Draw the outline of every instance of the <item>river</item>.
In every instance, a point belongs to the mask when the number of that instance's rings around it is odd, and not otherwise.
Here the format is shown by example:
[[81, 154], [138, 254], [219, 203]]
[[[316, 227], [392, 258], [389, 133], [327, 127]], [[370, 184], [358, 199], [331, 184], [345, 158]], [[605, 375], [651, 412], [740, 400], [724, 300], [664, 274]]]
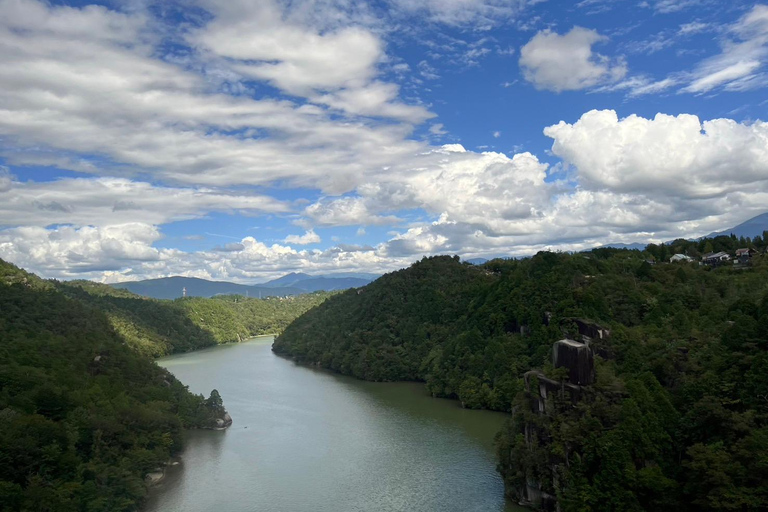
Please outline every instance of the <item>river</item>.
[[510, 511], [525, 510], [504, 501], [502, 480], [495, 469], [493, 438], [506, 416], [495, 412], [464, 410], [454, 401], [430, 398], [420, 383], [371, 383], [301, 366], [271, 353], [272, 337], [261, 337], [244, 343], [229, 345], [163, 358], [157, 362], [171, 371], [194, 392], [208, 395], [213, 388], [218, 389], [235, 422], [227, 431], [189, 431], [180, 464], [169, 469], [166, 477], [150, 494], [144, 512], [428, 512]]

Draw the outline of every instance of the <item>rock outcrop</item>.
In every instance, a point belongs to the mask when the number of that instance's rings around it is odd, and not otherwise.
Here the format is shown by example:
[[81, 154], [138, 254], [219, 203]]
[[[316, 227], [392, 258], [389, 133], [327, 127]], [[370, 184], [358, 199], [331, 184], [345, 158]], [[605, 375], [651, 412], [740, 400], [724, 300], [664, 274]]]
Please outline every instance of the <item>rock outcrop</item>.
[[[534, 453], [552, 441], [543, 426], [565, 408], [570, 409], [589, 393], [589, 386], [595, 383], [594, 353], [590, 346], [590, 336], [580, 335], [581, 341], [562, 339], [552, 345], [552, 363], [555, 369], [563, 368], [567, 371], [562, 380], [547, 377], [543, 372], [534, 370], [527, 372], [524, 376], [525, 389], [530, 399], [530, 412], [516, 411], [520, 418], [524, 418], [522, 425], [526, 447], [529, 452]], [[537, 470], [525, 475], [525, 479], [519, 482], [516, 492], [520, 504], [543, 510], [558, 512], [560, 508], [556, 498], [563, 472], [568, 463], [569, 453], [564, 453], [563, 458], [542, 461]], [[608, 331], [600, 327], [590, 333], [599, 337], [607, 335]]]
[[215, 429], [219, 430], [223, 430], [227, 428], [232, 425], [233, 421], [229, 413], [225, 412], [222, 417], [215, 420], [216, 424]]
[[594, 383], [594, 357], [592, 351], [587, 343], [582, 343], [568, 339], [564, 339], [556, 342], [553, 346], [553, 366], [556, 368], [566, 368], [568, 371], [568, 379], [571, 384], [582, 385], [589, 385]]

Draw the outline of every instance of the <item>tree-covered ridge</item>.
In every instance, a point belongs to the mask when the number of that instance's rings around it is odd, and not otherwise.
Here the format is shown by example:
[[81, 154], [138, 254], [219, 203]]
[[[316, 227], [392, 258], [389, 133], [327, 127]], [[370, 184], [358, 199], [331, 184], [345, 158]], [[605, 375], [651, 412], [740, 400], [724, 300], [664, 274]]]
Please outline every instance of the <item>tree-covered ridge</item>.
[[88, 281], [69, 281], [55, 284], [59, 290], [66, 295], [90, 304], [106, 314], [115, 330], [138, 352], [153, 357], [179, 352], [184, 352], [223, 343], [237, 342], [254, 335], [280, 333], [293, 319], [331, 296], [332, 292], [321, 292], [286, 298], [251, 299], [239, 296], [223, 296], [211, 298], [194, 297], [170, 301], [141, 297], [128, 291]]
[[409, 269], [387, 274], [362, 289], [345, 291], [295, 320], [276, 340], [273, 349], [276, 353], [289, 355], [301, 361], [315, 364], [368, 380], [416, 380], [423, 377], [422, 361], [426, 359], [432, 348], [441, 344], [452, 333], [452, 326], [465, 312], [474, 296], [494, 279], [487, 272], [477, 267], [459, 263], [458, 258], [440, 257], [425, 260]]
[[[297, 319], [275, 342], [275, 352], [363, 378], [377, 380], [422, 379], [434, 395], [459, 398], [465, 406], [516, 412], [499, 439], [500, 467], [510, 494], [519, 496], [527, 484], [558, 500], [563, 511], [687, 510], [765, 510], [768, 506], [768, 341], [768, 257], [755, 255], [749, 267], [731, 266], [713, 269], [694, 263], [648, 264], [658, 245], [646, 252], [603, 248], [575, 255], [542, 253], [525, 260], [493, 261], [475, 268], [448, 257], [428, 258], [401, 272], [385, 276], [361, 291], [343, 293]], [[567, 369], [552, 367], [552, 344], [562, 338], [580, 339], [580, 326], [597, 325], [611, 332], [606, 339], [594, 339], [596, 383], [580, 387], [577, 400], [566, 390]], [[535, 411], [540, 378], [552, 382], [564, 391], [549, 394], [546, 414]], [[726, 237], [702, 241], [701, 249], [727, 250], [753, 243]], [[691, 250], [701, 242], [671, 248], [676, 252]]]
[[103, 313], [88, 303], [62, 293], [55, 283], [44, 281], [0, 260], [0, 440], [0, 509], [18, 511], [127, 511], [136, 509], [146, 494], [144, 475], [164, 465], [181, 447], [183, 427], [215, 427], [222, 403], [214, 397], [214, 403], [190, 392], [169, 373], [130, 348]]

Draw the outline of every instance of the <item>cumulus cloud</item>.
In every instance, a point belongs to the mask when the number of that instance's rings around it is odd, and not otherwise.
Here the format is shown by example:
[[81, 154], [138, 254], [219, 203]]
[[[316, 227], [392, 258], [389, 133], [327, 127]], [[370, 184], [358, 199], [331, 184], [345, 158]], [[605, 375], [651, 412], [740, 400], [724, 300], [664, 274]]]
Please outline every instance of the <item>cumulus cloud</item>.
[[[553, 170], [533, 153], [470, 152], [458, 143], [436, 147], [413, 138], [414, 126], [433, 115], [424, 107], [401, 100], [402, 90], [379, 70], [394, 68], [384, 42], [385, 32], [373, 29], [363, 6], [301, 0], [293, 2], [204, 1], [200, 24], [179, 33], [155, 35], [151, 12], [138, 9], [121, 13], [101, 6], [67, 7], [31, 0], [0, 0], [0, 155], [9, 166], [52, 166], [101, 177], [68, 178], [45, 182], [23, 181], [0, 169], [0, 256], [49, 277], [118, 280], [181, 275], [248, 282], [298, 270], [312, 272], [389, 271], [426, 254], [457, 253], [467, 256], [523, 255], [545, 248], [577, 250], [601, 243], [658, 240], [706, 234], [763, 212], [768, 194], [766, 123], [739, 123], [726, 119], [703, 121], [689, 115], [619, 118], [613, 111], [594, 111], [545, 129], [553, 141], [552, 154], [562, 159]], [[524, 46], [519, 60], [527, 79], [540, 88], [558, 91], [609, 88], [645, 94], [686, 86], [697, 92], [746, 89], [762, 82], [766, 9], [758, 5], [728, 30], [721, 54], [705, 61], [693, 71], [664, 78], [628, 77], [624, 62], [592, 51], [606, 37], [578, 26], [566, 34], [542, 31]], [[162, 224], [201, 216], [212, 211], [244, 214], [291, 213], [304, 232], [270, 245], [249, 236], [201, 252], [161, 248]], [[398, 14], [426, 13], [433, 22], [481, 27], [515, 15], [525, 2], [401, 0]], [[390, 238], [374, 246], [344, 244], [345, 237], [332, 236], [337, 246], [322, 250], [303, 246], [321, 242], [314, 230], [327, 226], [388, 226]], [[320, 200], [286, 203], [253, 191], [271, 187], [305, 187]], [[164, 36], [192, 44], [185, 54], [158, 56]], [[455, 43], [471, 59], [493, 45], [482, 38], [475, 45]], [[445, 126], [436, 122], [424, 130], [429, 137], [445, 135]], [[690, 34], [705, 28], [692, 25], [680, 30]], [[412, 70], [430, 73], [424, 65]]]
[[175, 251], [154, 249], [151, 244], [160, 239], [161, 235], [157, 227], [139, 223], [128, 223], [100, 228], [91, 226], [79, 228], [65, 226], [50, 230], [39, 227], [19, 227], [0, 231], [0, 258], [4, 259], [51, 277], [73, 277], [83, 273], [116, 270], [132, 265], [159, 261], [164, 258], [170, 258]]
[[525, 78], [537, 88], [551, 90], [556, 92], [586, 89], [604, 82], [618, 81], [626, 75], [627, 68], [623, 60], [610, 58], [592, 51], [592, 45], [608, 40], [596, 31], [580, 27], [575, 27], [563, 36], [549, 30], [540, 31], [522, 48], [519, 63]]
[[319, 226], [333, 226], [363, 224], [368, 225], [388, 225], [400, 222], [399, 218], [393, 215], [385, 216], [378, 215], [370, 210], [363, 198], [350, 196], [331, 200], [324, 199], [310, 205], [304, 210], [304, 215], [311, 220], [312, 224]]
[[295, 250], [288, 246], [277, 244], [268, 245], [251, 237], [245, 237], [241, 241], [207, 251], [188, 252], [172, 249], [157, 249], [151, 245], [162, 237], [157, 227], [139, 223], [103, 227], [89, 227], [75, 228], [66, 226], [53, 228], [25, 227], [0, 230], [0, 257], [46, 277], [63, 279], [87, 278], [113, 282], [178, 275], [211, 279], [250, 282], [260, 279], [276, 277], [290, 271], [300, 270], [310, 272], [358, 271], [386, 272], [409, 264], [409, 259], [389, 258], [381, 249], [368, 246], [354, 246], [338, 247], [326, 250]]
[[321, 242], [320, 236], [315, 233], [314, 230], [308, 230], [302, 235], [290, 235], [286, 237], [284, 241], [285, 243], [303, 245], [316, 244]]
[[589, 111], [573, 124], [563, 122], [545, 129], [544, 134], [554, 139], [552, 152], [577, 168], [579, 179], [587, 186], [619, 192], [630, 192], [691, 198], [706, 198], [744, 189], [746, 184], [765, 186], [768, 179], [768, 123], [741, 124], [729, 119], [718, 119], [702, 122], [696, 116], [684, 114], [677, 116], [658, 114], [651, 120], [634, 115], [619, 120], [615, 111]]

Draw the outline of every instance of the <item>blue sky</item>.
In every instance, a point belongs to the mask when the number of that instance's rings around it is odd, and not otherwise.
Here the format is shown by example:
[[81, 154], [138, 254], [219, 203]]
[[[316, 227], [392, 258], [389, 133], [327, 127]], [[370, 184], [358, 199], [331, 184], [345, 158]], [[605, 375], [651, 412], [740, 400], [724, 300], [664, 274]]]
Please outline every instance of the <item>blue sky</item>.
[[646, 242], [701, 235], [731, 226], [765, 211], [768, 197], [768, 73], [768, 6], [761, 3], [707, 0], [581, 0], [396, 0], [369, 2], [338, 0], [55, 2], [0, 0], [0, 257], [48, 277], [123, 281], [176, 274], [253, 283], [287, 273], [386, 272], [431, 254], [458, 254], [466, 258], [527, 255], [543, 249], [578, 250], [610, 242]]

